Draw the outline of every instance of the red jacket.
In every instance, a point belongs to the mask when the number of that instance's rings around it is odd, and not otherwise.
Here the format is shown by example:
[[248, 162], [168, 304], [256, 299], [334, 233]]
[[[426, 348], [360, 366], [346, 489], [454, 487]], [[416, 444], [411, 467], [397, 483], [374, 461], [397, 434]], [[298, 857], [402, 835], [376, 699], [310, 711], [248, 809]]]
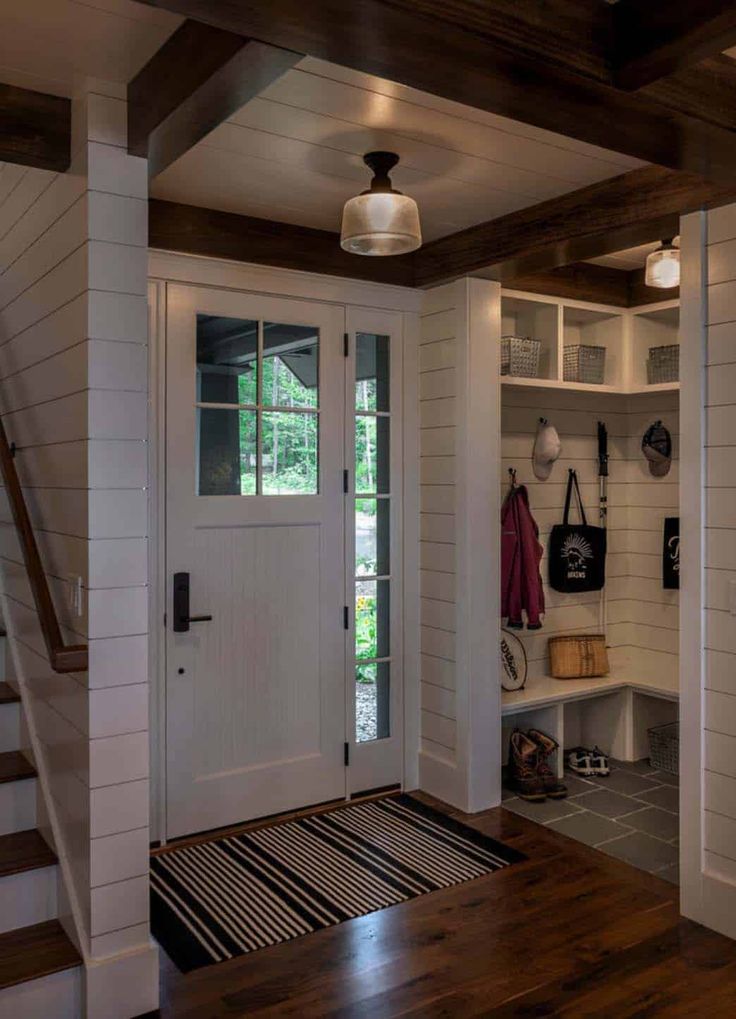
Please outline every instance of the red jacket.
[[526, 486], [513, 486], [504, 502], [501, 515], [502, 530], [501, 564], [502, 584], [502, 617], [508, 620], [508, 627], [521, 629], [524, 625], [522, 611], [526, 612], [528, 629], [539, 629], [542, 625], [540, 617], [545, 611], [543, 586], [539, 568], [543, 552], [539, 539], [539, 529], [530, 511]]

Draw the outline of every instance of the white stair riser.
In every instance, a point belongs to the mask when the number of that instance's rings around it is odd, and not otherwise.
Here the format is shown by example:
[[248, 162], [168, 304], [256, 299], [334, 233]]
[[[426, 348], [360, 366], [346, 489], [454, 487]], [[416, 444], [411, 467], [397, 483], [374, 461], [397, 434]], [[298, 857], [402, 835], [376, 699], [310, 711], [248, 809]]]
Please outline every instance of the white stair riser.
[[37, 783], [35, 778], [18, 781], [0, 783], [0, 835], [36, 828], [36, 821]]
[[51, 866], [0, 877], [0, 933], [32, 925], [57, 918], [57, 865]]
[[81, 967], [76, 967], [0, 990], [0, 1016], [15, 1019], [74, 1019], [80, 1019], [83, 1015], [83, 1005], [82, 974]]
[[20, 733], [20, 703], [12, 703], [0, 705], [0, 753], [10, 751], [15, 751], [19, 749]]

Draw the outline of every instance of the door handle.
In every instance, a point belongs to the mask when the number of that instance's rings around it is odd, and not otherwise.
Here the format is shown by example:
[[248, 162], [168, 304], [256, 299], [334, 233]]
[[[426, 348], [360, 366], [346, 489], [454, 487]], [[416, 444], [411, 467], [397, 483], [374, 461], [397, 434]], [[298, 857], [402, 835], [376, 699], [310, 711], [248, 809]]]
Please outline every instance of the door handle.
[[174, 574], [173, 603], [173, 631], [180, 633], [189, 631], [190, 623], [211, 621], [213, 617], [209, 614], [193, 616], [189, 615], [190, 603], [190, 574], [186, 572], [179, 572]]

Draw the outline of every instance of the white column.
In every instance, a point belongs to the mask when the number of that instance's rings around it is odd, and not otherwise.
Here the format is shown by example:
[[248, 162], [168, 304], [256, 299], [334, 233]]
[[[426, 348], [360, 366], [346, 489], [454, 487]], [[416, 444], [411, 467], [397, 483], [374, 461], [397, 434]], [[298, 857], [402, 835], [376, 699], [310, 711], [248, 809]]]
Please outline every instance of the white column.
[[117, 91], [95, 83], [74, 104], [74, 125], [86, 153], [87, 265], [87, 450], [88, 564], [86, 634], [89, 643], [88, 704], [89, 766], [89, 866], [90, 908], [87, 1013], [90, 1019], [135, 1016], [158, 1007], [158, 954], [149, 937], [148, 874], [149, 820], [147, 477], [148, 358], [147, 353], [147, 162], [126, 152], [126, 102]]
[[681, 557], [682, 579], [680, 627], [681, 631], [681, 909], [686, 916], [736, 938], [736, 617], [736, 286], [736, 204], [704, 214], [698, 212], [682, 219], [681, 354]]

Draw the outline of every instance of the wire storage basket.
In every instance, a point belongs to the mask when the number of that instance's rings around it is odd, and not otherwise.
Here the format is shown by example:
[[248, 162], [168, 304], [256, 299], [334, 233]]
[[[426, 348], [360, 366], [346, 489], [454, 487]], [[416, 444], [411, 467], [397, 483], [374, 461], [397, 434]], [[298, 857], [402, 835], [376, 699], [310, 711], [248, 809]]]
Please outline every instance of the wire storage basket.
[[653, 727], [647, 730], [650, 750], [650, 763], [653, 768], [675, 775], [679, 775], [679, 722], [675, 722]]
[[572, 344], [564, 346], [563, 371], [563, 379], [566, 381], [595, 384], [603, 384], [605, 375], [606, 348], [602, 346]]
[[647, 380], [649, 385], [679, 381], [679, 344], [667, 345], [649, 348], [649, 357], [647, 361]]
[[541, 341], [527, 337], [511, 336], [502, 336], [501, 341], [501, 375], [520, 377], [538, 378], [539, 368], [541, 345]]

